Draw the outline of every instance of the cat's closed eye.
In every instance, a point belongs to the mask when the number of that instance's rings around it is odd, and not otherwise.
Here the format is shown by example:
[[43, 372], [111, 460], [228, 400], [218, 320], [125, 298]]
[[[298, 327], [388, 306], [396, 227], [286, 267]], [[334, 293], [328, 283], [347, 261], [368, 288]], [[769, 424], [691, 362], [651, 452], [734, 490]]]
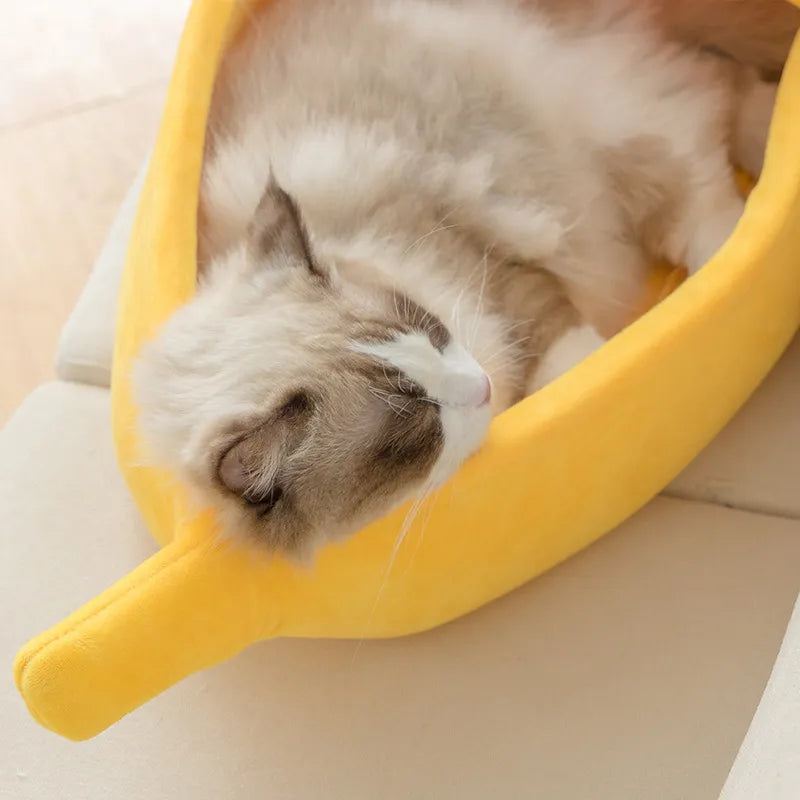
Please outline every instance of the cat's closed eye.
[[257, 517], [261, 519], [265, 518], [275, 507], [284, 495], [283, 489], [279, 485], [274, 485], [269, 487], [266, 491], [258, 492], [246, 492], [242, 495], [242, 499], [255, 511]]
[[400, 384], [400, 392], [405, 396], [414, 399], [422, 400], [427, 399], [427, 394], [424, 388], [416, 382], [405, 381]]

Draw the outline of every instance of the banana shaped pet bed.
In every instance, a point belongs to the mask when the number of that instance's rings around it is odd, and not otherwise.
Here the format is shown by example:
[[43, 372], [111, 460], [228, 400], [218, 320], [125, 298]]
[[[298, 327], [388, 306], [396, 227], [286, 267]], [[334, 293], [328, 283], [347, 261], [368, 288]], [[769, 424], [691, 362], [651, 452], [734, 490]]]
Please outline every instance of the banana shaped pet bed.
[[125, 578], [22, 649], [15, 664], [15, 680], [33, 716], [44, 726], [74, 741], [89, 738], [185, 676], [231, 657], [255, 641], [275, 637], [391, 637], [432, 628], [499, 597], [582, 549], [626, 518], [662, 489], [718, 432], [761, 381], [799, 328], [800, 304], [800, 46], [796, 45], [783, 76], [764, 171], [734, 235], [706, 268], [568, 374], [494, 420], [486, 445], [421, 513], [395, 553], [396, 540], [409, 509], [403, 508], [344, 542], [323, 548], [313, 568], [303, 568], [216, 536], [212, 513], [190, 516], [182, 490], [166, 474], [140, 464], [128, 375], [139, 347], [195, 289], [197, 210], [206, 120], [221, 53], [242, 22], [246, 5], [228, 0], [195, 0], [186, 26], [130, 246], [121, 293], [113, 379], [114, 430], [121, 468], [147, 524], [163, 548]]

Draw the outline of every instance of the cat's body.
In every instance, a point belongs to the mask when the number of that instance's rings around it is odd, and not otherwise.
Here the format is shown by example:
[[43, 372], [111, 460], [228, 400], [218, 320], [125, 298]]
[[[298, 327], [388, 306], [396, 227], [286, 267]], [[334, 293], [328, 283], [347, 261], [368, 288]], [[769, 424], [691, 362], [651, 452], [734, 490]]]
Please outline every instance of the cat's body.
[[217, 94], [201, 197], [202, 280], [196, 299], [177, 314], [145, 354], [136, 377], [144, 431], [155, 453], [227, 513], [229, 526], [254, 528], [273, 547], [297, 553], [331, 535], [346, 534], [412, 493], [442, 482], [480, 444], [491, 417], [583, 359], [603, 342], [595, 327], [608, 334], [629, 314], [646, 267], [655, 255], [698, 269], [728, 237], [742, 210], [729, 162], [731, 152], [755, 172], [759, 167], [773, 91], [721, 59], [668, 44], [644, 20], [614, 1], [568, 35], [514, 0], [285, 0], [269, 7], [256, 33], [228, 58]]
[[[800, 10], [787, 0], [632, 0], [626, 4], [648, 15], [653, 27], [660, 36], [695, 48], [710, 51], [757, 70], [764, 76], [773, 79], [780, 75], [796, 33], [800, 25]], [[543, 10], [554, 23], [580, 29], [597, 9], [611, 6], [608, 0], [519, 0], [523, 4]]]

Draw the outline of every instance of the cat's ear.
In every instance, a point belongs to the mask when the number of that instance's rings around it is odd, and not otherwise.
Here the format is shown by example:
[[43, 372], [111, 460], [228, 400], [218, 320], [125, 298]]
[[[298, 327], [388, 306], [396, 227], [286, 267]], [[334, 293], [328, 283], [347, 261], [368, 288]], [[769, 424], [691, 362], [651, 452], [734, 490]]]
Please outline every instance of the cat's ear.
[[275, 436], [270, 425], [264, 425], [255, 429], [242, 438], [238, 439], [220, 458], [217, 468], [217, 479], [224, 488], [258, 510], [259, 514], [263, 516], [275, 506], [283, 493], [278, 484], [278, 475], [282, 451], [280, 432]]
[[255, 256], [266, 261], [272, 265], [306, 269], [314, 275], [322, 278], [327, 277], [314, 257], [309, 234], [297, 204], [289, 194], [283, 190], [271, 174], [269, 180], [248, 229], [249, 244]]
[[216, 480], [225, 489], [249, 504], [258, 508], [263, 516], [263, 504], [273, 505], [281, 499], [286, 481], [284, 463], [294, 442], [295, 447], [304, 437], [305, 426], [314, 410], [314, 399], [307, 391], [300, 390], [293, 393], [264, 420], [243, 420], [229, 430], [219, 448], [212, 446], [212, 452], [216, 451]]

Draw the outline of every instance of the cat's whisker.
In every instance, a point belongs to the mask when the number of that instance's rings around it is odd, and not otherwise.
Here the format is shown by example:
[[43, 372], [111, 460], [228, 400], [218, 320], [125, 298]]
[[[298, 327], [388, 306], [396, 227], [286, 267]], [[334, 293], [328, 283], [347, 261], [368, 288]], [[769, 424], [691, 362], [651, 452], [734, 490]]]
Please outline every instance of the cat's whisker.
[[464, 293], [467, 290], [465, 285], [458, 294], [455, 301], [452, 312], [451, 317], [453, 324], [453, 331], [457, 340], [461, 339], [461, 303]]
[[[519, 353], [506, 355], [505, 358], [500, 359], [499, 363], [504, 364], [513, 364], [526, 361], [530, 361], [541, 357], [545, 355], [545, 352], [541, 351], [533, 351], [525, 350]], [[497, 353], [488, 359], [487, 359], [485, 363], [492, 364], [496, 367], [496, 360], [503, 354]]]
[[506, 335], [507, 335], [518, 328], [536, 323], [540, 321], [538, 318], [528, 318], [530, 319], [521, 320], [506, 326], [504, 330]]
[[442, 402], [430, 397], [419, 398], [423, 401], [441, 408], [445, 405]]
[[462, 227], [458, 224], [449, 224], [451, 225], [446, 225], [435, 228], [419, 238], [404, 251], [403, 255], [407, 255], [410, 250], [417, 248], [429, 238], [434, 235], [441, 232], [459, 227]]
[[467, 342], [466, 344], [468, 351], [472, 351], [474, 346], [477, 331], [483, 311], [484, 296], [486, 281], [486, 275], [487, 271], [484, 267], [483, 277], [479, 288], [479, 292], [477, 298], [476, 309], [472, 319], [470, 327], [466, 337]]
[[468, 350], [473, 350], [479, 329], [481, 319], [484, 314], [484, 308], [488, 278], [488, 266], [489, 258], [495, 246], [491, 245], [485, 249], [482, 260], [483, 272], [478, 298], [477, 310], [473, 320], [472, 328], [470, 333]]
[[[521, 345], [530, 340], [531, 336], [527, 336], [508, 343], [504, 346], [497, 350], [483, 361], [485, 367], [494, 362], [498, 357], [512, 349]], [[527, 353], [522, 354], [526, 357], [529, 357], [533, 354]]]
[[432, 490], [429, 491], [428, 496], [429, 500], [428, 504], [427, 513], [424, 519], [413, 551], [406, 568], [406, 572], [412, 568], [418, 554], [434, 508], [438, 502], [441, 492], [441, 486], [431, 495]]
[[[466, 340], [471, 338], [471, 336], [464, 336], [464, 332], [461, 328], [461, 310], [463, 298], [466, 292], [472, 290], [474, 283], [477, 279], [484, 281], [486, 277], [486, 264], [488, 248], [481, 258], [476, 261], [471, 271], [464, 281], [455, 301], [452, 314], [454, 332], [456, 339], [462, 341], [466, 344]], [[478, 319], [480, 315], [480, 302], [478, 299], [478, 306], [472, 313], [473, 318], [472, 323], [472, 327], [477, 327]], [[484, 265], [484, 272], [479, 275], [479, 268]]]
[[447, 212], [440, 220], [436, 222], [431, 230], [421, 236], [413, 242], [403, 251], [402, 255], [405, 256], [412, 250], [420, 246], [426, 240], [437, 233], [453, 228], [460, 227], [458, 224], [444, 225], [443, 223], [453, 215], [460, 207], [456, 207]]
[[354, 663], [365, 638], [368, 634], [370, 625], [387, 584], [398, 553], [422, 506], [429, 497], [433, 487], [427, 484], [415, 498], [410, 507], [395, 539], [394, 545], [387, 564], [383, 572], [380, 585], [371, 609], [364, 626], [364, 632], [356, 647], [351, 664]]
[[376, 397], [386, 403], [395, 414], [404, 418], [410, 418], [412, 415], [408, 408], [409, 402], [407, 401], [398, 407], [395, 403], [395, 399], [404, 400], [403, 396], [398, 394], [388, 393], [370, 385], [369, 391]]

